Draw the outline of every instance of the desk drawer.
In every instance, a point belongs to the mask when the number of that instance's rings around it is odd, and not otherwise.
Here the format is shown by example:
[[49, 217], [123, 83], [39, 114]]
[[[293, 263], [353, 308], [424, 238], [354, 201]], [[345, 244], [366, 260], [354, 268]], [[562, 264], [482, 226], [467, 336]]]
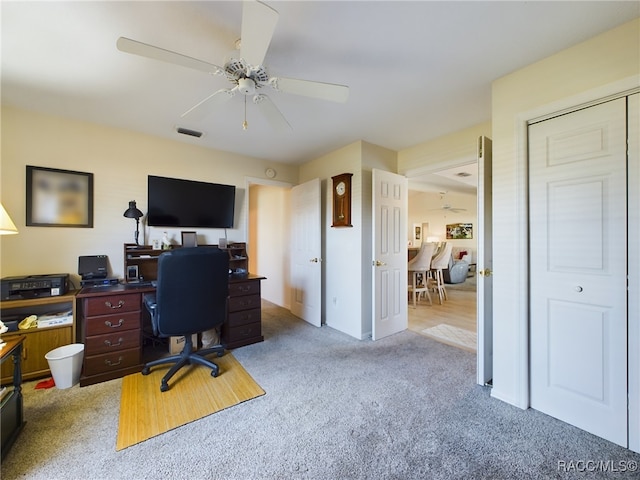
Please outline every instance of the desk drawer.
[[112, 315], [105, 315], [86, 319], [86, 337], [113, 333], [128, 330], [140, 329], [140, 314], [139, 310], [134, 312], [124, 313]]
[[228, 303], [228, 309], [229, 313], [234, 312], [245, 310], [254, 309], [260, 308], [261, 304], [261, 298], [259, 294], [258, 295], [254, 295], [235, 297], [230, 297]]
[[138, 311], [141, 309], [141, 294], [115, 294], [115, 295], [90, 298], [86, 300], [84, 315], [88, 317], [100, 315], [118, 314], [123, 312]]
[[257, 338], [261, 338], [261, 325], [260, 321], [255, 323], [233, 327], [224, 326], [223, 331], [224, 343], [233, 345], [240, 341], [244, 345], [246, 340]]
[[231, 297], [253, 295], [260, 295], [260, 281], [250, 281], [248, 282], [230, 283], [228, 288], [229, 296]]
[[260, 323], [261, 321], [261, 309], [257, 308], [258, 309], [246, 310], [229, 313], [227, 322], [230, 327], [235, 327], [248, 324], [257, 322]]
[[83, 372], [84, 376], [89, 376], [96, 375], [135, 366], [141, 364], [141, 351], [139, 347], [132, 349], [92, 356], [85, 357], [84, 361]]
[[85, 351], [90, 352], [90, 355], [115, 352], [128, 349], [139, 347], [141, 340], [139, 330], [125, 330], [120, 332], [115, 332], [103, 335], [92, 336], [85, 339]]

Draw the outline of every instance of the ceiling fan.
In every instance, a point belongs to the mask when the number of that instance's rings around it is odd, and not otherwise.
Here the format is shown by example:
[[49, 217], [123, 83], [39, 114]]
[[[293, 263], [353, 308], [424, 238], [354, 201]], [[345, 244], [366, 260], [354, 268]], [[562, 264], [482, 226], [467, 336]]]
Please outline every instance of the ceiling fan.
[[[466, 211], [468, 209], [455, 207], [447, 203], [443, 203], [439, 208], [431, 209], [432, 210], [439, 210], [447, 212], [458, 213]], [[440, 194], [440, 201], [442, 202], [447, 192], [439, 192]]]
[[291, 126], [277, 107], [261, 90], [268, 86], [277, 91], [343, 103], [347, 102], [349, 87], [342, 85], [289, 78], [269, 76], [263, 62], [271, 41], [279, 16], [278, 12], [262, 2], [254, 0], [245, 0], [243, 4], [241, 38], [235, 44], [239, 49], [237, 58], [230, 58], [222, 67], [175, 52], [124, 37], [117, 39], [117, 47], [120, 51], [203, 71], [212, 75], [224, 76], [234, 87], [219, 89], [183, 113], [182, 117], [201, 119], [217, 106], [228, 101], [239, 93], [244, 96], [245, 106], [245, 117], [242, 128], [247, 129], [246, 112], [247, 97], [252, 96], [253, 103], [257, 105], [271, 125], [278, 130], [290, 130]]

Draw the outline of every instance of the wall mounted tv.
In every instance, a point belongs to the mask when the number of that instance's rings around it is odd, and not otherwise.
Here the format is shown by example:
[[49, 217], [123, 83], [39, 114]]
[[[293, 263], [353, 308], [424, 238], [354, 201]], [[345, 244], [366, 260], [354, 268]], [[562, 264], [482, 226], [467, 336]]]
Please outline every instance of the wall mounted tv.
[[235, 199], [235, 186], [148, 175], [148, 211], [147, 222], [148, 226], [177, 227], [224, 228], [233, 228]]

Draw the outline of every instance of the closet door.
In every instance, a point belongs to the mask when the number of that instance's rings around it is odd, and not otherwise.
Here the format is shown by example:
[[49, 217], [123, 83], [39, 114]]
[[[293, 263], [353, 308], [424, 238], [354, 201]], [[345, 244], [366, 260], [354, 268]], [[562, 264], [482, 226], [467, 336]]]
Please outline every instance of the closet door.
[[614, 100], [529, 126], [530, 210], [530, 266], [531, 407], [623, 446], [627, 446], [627, 303], [626, 280], [627, 259], [626, 164], [626, 98]]

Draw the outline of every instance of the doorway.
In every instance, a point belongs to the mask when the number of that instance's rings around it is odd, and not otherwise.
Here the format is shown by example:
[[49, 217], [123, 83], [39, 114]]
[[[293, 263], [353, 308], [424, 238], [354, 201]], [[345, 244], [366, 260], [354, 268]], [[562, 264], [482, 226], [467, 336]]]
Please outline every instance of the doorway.
[[[290, 256], [289, 247], [289, 236], [282, 233], [289, 231], [290, 217], [290, 192], [292, 185], [288, 183], [258, 178], [248, 178], [246, 182], [247, 202], [247, 245], [249, 265], [249, 271], [267, 278], [261, 282], [261, 295], [263, 299], [282, 307], [289, 309], [290, 305], [289, 284], [288, 285]], [[276, 279], [284, 279], [283, 283]]]
[[[470, 265], [466, 277], [462, 282], [445, 284], [447, 299], [441, 303], [437, 295], [432, 295], [431, 306], [424, 298], [414, 309], [411, 303], [408, 310], [409, 329], [428, 336], [442, 342], [473, 352], [477, 352], [477, 282], [476, 269], [478, 250], [477, 238], [478, 234], [478, 188], [477, 161], [464, 157], [455, 163], [448, 162], [424, 167], [413, 172], [407, 172], [411, 190], [409, 208], [409, 226], [412, 234], [414, 225], [428, 225], [428, 229], [422, 231], [422, 241], [449, 242], [453, 245], [452, 255], [453, 261], [459, 261], [463, 255]], [[472, 226], [472, 238], [460, 239], [447, 238], [447, 225], [468, 224]], [[420, 248], [420, 242], [411, 242], [409, 257]], [[459, 182], [460, 177], [467, 181]]]

